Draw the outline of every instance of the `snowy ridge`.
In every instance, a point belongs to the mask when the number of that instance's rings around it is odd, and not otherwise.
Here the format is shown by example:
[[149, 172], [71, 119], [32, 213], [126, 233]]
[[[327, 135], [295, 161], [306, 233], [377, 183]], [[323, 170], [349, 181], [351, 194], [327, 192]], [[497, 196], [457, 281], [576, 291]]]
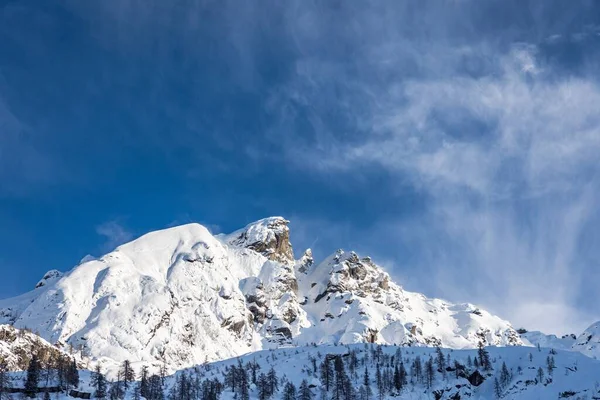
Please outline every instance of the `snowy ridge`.
[[406, 291], [390, 279], [389, 275], [368, 258], [360, 258], [355, 253], [339, 251], [320, 263], [315, 263], [309, 250], [298, 260], [294, 260], [287, 221], [279, 216], [259, 221], [229, 235], [213, 236], [203, 225], [191, 224], [149, 233], [99, 258], [86, 257], [79, 265], [64, 274], [49, 273], [35, 290], [17, 297], [0, 301], [0, 322], [20, 327], [35, 327], [40, 336], [51, 343], [81, 349], [82, 355], [98, 361], [110, 371], [127, 358], [135, 365], [146, 364], [156, 368], [164, 364], [172, 371], [210, 361], [220, 360], [259, 350], [281, 346], [370, 342], [417, 346], [440, 346], [454, 348], [474, 348], [481, 342], [487, 345], [523, 345], [522, 341], [509, 323], [469, 304], [454, 304]]
[[578, 336], [576, 341], [572, 346], [572, 350], [578, 351], [593, 358], [600, 358], [600, 321], [598, 321], [585, 330], [582, 334]]

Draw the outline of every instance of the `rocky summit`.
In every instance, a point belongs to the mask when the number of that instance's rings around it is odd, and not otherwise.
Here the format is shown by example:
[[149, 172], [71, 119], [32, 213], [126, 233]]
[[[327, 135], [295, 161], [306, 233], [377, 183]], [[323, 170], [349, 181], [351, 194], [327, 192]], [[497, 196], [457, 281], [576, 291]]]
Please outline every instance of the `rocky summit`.
[[316, 262], [308, 249], [296, 260], [289, 238], [289, 222], [280, 216], [258, 221], [228, 235], [213, 235], [200, 224], [190, 224], [149, 233], [99, 258], [86, 257], [80, 264], [64, 274], [54, 271], [48, 272], [32, 291], [0, 302], [0, 322], [18, 328], [35, 327], [43, 339], [55, 345], [78, 349], [82, 357], [99, 363], [109, 370], [126, 359], [138, 364], [165, 365], [172, 371], [210, 361], [221, 360], [258, 350], [290, 345], [372, 343], [412, 346], [439, 346], [458, 349], [475, 347], [480, 343], [500, 346], [523, 345], [521, 338], [508, 322], [470, 304], [455, 304], [406, 291], [370, 258], [339, 250], [320, 262]]

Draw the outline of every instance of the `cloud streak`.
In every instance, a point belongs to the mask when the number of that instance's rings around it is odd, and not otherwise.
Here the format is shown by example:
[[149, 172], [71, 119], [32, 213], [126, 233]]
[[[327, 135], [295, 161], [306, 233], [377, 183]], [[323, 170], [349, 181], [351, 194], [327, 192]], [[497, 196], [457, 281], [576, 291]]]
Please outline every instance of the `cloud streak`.
[[102, 244], [101, 249], [103, 251], [112, 251], [118, 246], [129, 241], [133, 238], [133, 234], [128, 230], [119, 222], [116, 220], [111, 220], [101, 224], [96, 227], [96, 233], [101, 236], [105, 237], [105, 242]]
[[[287, 157], [300, 168], [351, 176], [376, 167], [396, 177], [398, 184], [408, 181], [428, 199], [426, 211], [414, 220], [379, 221], [376, 228], [355, 233], [364, 236], [390, 237], [416, 245], [410, 261], [396, 260], [403, 273], [410, 270], [416, 287], [453, 299], [478, 302], [520, 325], [550, 332], [579, 331], [600, 315], [600, 310], [581, 302], [582, 282], [597, 266], [582, 256], [578, 244], [597, 214], [600, 141], [600, 85], [592, 75], [565, 73], [543, 59], [538, 45], [514, 42], [504, 48], [482, 41], [440, 49], [440, 42], [381, 42], [376, 35], [367, 47], [375, 56], [366, 63], [355, 61], [357, 72], [345, 65], [309, 58], [299, 61], [295, 78], [274, 94], [272, 105], [280, 123], [275, 130], [297, 132], [288, 138]], [[308, 138], [294, 129], [307, 112], [312, 136]], [[418, 71], [397, 75], [392, 71], [402, 68], [412, 56]], [[372, 196], [398, 196], [393, 187]], [[378, 73], [390, 77], [383, 85], [372, 77]], [[379, 253], [390, 254], [389, 249], [375, 248]], [[339, 115], [332, 119], [331, 106]], [[424, 282], [433, 275], [435, 282]], [[414, 50], [422, 44], [420, 54]]]

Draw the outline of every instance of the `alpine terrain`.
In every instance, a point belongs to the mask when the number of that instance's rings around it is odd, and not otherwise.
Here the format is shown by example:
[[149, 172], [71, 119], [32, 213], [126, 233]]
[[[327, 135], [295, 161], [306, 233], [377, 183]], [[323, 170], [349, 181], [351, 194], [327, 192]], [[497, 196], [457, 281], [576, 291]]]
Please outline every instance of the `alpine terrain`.
[[[22, 381], [29, 382], [32, 369], [60, 370], [51, 360], [68, 358], [78, 368], [95, 369], [94, 373], [82, 371], [79, 378], [48, 372], [48, 382], [64, 377], [53, 390], [69, 387], [75, 397], [81, 392], [101, 398], [109, 388], [99, 386], [105, 375], [112, 380], [110, 398], [138, 397], [160, 400], [168, 391], [174, 399], [214, 399], [224, 396], [310, 400], [315, 397], [368, 400], [372, 395], [406, 398], [549, 398], [600, 395], [594, 381], [600, 378], [600, 362], [590, 358], [598, 354], [599, 332], [598, 323], [579, 336], [558, 338], [537, 332], [518, 333], [510, 323], [471, 304], [455, 304], [405, 290], [371, 259], [339, 249], [323, 260], [314, 260], [309, 248], [295, 259], [286, 219], [273, 216], [251, 224], [228, 235], [213, 235], [202, 225], [192, 224], [151, 232], [99, 258], [87, 257], [69, 272], [49, 271], [30, 292], [0, 302], [0, 356], [4, 361], [0, 366], [0, 387], [18, 387]], [[48, 389], [30, 388], [21, 389], [29, 396]]]

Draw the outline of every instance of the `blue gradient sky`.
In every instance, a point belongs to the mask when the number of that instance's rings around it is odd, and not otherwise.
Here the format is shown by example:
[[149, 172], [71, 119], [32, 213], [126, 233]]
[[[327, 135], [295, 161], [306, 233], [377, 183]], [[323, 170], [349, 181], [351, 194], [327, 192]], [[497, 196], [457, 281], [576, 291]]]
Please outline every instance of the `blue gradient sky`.
[[344, 247], [372, 256], [408, 289], [453, 300], [474, 302], [522, 326], [554, 332], [578, 332], [600, 317], [597, 288], [600, 283], [600, 183], [600, 5], [593, 1], [379, 1], [373, 2], [243, 1], [24, 0], [0, 1], [0, 296], [8, 297], [31, 289], [47, 269], [68, 270], [88, 253], [97, 255], [150, 230], [193, 221], [204, 223], [216, 232], [230, 231], [267, 215], [283, 215], [292, 221], [292, 239], [298, 253], [310, 245], [320, 257]]

